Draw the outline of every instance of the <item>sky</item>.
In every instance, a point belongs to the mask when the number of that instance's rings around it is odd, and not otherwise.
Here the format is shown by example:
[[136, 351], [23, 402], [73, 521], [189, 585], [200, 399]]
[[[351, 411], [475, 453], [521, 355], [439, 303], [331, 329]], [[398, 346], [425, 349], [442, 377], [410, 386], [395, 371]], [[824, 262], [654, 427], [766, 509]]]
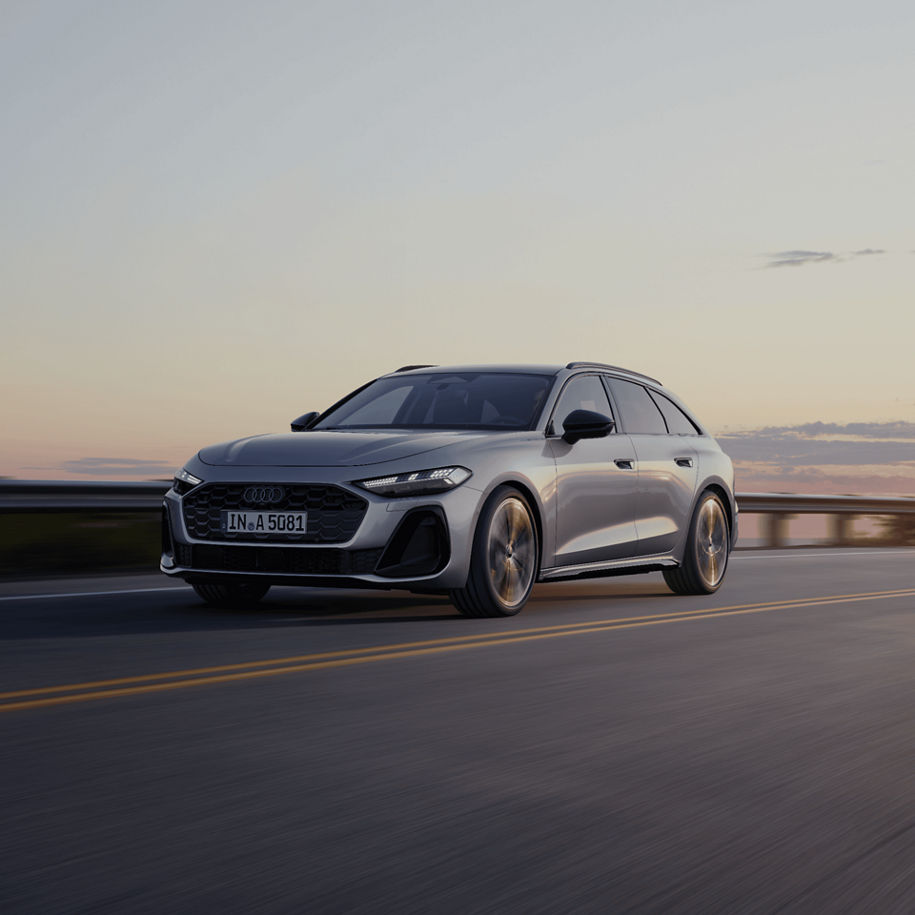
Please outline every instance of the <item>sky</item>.
[[[205, 443], [284, 428], [291, 419], [405, 363], [606, 361], [657, 376], [752, 464], [754, 441], [777, 435], [831, 442], [833, 459], [802, 465], [826, 475], [809, 485], [838, 485], [838, 455], [866, 491], [872, 465], [901, 492], [915, 492], [915, 437], [886, 424], [914, 424], [915, 126], [915, 5], [903, 2], [548, 2], [276, 2], [54, 2], [0, 2], [0, 476], [64, 479], [166, 476]], [[772, 489], [802, 466], [780, 452], [758, 479]], [[870, 424], [865, 436], [835, 430], [849, 423]], [[803, 431], [816, 422], [832, 425], [827, 433]], [[854, 443], [872, 445], [864, 465]]]

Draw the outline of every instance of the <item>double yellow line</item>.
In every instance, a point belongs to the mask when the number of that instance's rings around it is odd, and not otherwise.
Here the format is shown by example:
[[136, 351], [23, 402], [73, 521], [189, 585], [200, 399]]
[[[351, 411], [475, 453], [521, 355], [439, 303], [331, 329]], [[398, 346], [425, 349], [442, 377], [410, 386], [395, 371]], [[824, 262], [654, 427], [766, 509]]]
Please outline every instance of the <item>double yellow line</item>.
[[870, 601], [915, 595], [915, 588], [816, 597], [680, 611], [649, 615], [482, 633], [431, 640], [407, 642], [206, 667], [6, 692], [0, 693], [0, 712], [29, 709], [125, 696], [153, 693], [202, 685], [210, 685], [342, 667], [569, 636], [715, 618], [844, 603]]

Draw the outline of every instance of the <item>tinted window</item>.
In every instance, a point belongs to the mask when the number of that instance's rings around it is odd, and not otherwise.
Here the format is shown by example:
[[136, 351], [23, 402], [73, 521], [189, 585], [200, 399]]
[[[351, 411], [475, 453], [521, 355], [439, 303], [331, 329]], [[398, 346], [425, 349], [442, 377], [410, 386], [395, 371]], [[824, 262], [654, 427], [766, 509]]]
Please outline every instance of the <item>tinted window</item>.
[[608, 397], [599, 377], [595, 375], [584, 375], [575, 377], [568, 382], [561, 395], [553, 415], [553, 430], [555, 434], [562, 434], [562, 423], [571, 412], [581, 409], [592, 411], [608, 416], [612, 418], [612, 412]]
[[619, 412], [624, 432], [631, 434], [667, 434], [667, 429], [663, 416], [645, 388], [638, 384], [611, 377], [608, 381]]
[[538, 419], [554, 380], [550, 375], [471, 372], [455, 374], [446, 373], [396, 376], [379, 379], [324, 416], [313, 428], [318, 429], [342, 428], [469, 429], [515, 430], [532, 428]]
[[671, 434], [686, 434], [695, 435], [698, 431], [692, 422], [676, 404], [663, 395], [656, 392], [650, 392], [650, 395], [661, 411], [667, 424], [668, 430]]

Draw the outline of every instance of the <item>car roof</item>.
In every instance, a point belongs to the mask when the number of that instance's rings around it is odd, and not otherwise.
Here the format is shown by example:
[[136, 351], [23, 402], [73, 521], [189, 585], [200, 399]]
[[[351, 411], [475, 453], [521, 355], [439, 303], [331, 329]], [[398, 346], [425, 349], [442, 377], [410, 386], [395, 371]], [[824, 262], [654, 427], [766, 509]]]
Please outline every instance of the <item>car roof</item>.
[[589, 369], [629, 376], [643, 381], [647, 381], [659, 387], [663, 387], [662, 382], [643, 374], [626, 368], [595, 362], [575, 361], [564, 365], [504, 364], [462, 365], [439, 366], [435, 365], [410, 365], [402, 367], [388, 374], [450, 374], [470, 372], [482, 372], [524, 374], [557, 375], [562, 372]]
[[478, 364], [476, 365], [427, 365], [407, 366], [400, 368], [389, 374], [450, 374], [472, 372], [555, 375], [562, 371], [563, 367], [558, 365], [538, 365], [528, 364], [524, 365], [504, 364]]

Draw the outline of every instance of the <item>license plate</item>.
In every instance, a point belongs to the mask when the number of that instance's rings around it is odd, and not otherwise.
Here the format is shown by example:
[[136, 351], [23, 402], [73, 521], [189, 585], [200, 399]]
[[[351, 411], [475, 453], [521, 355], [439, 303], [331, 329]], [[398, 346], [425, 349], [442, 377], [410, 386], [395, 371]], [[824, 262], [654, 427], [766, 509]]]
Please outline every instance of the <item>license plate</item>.
[[277, 535], [298, 535], [305, 534], [307, 529], [307, 512], [247, 511], [237, 511], [227, 510], [222, 512], [222, 528], [224, 533], [257, 533]]

